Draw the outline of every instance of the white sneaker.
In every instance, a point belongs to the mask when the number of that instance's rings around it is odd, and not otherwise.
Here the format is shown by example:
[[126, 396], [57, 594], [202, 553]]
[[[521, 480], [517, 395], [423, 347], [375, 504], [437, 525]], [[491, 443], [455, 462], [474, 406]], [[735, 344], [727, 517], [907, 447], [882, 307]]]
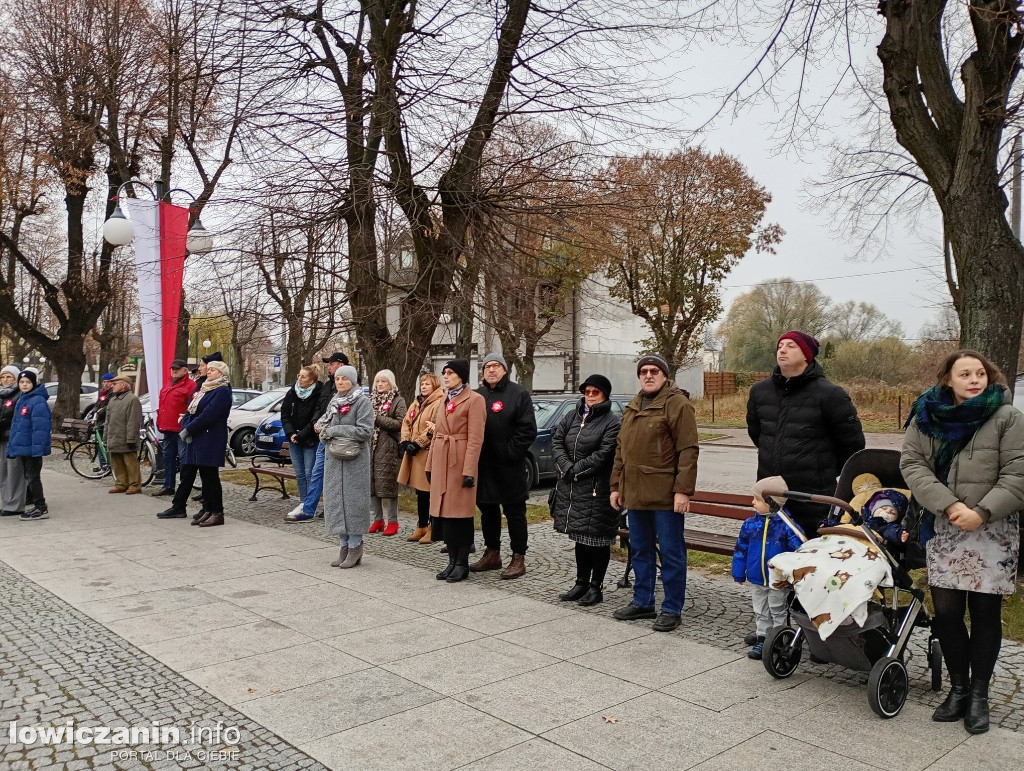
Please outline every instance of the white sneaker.
[[294, 518], [301, 515], [303, 512], [303, 506], [300, 502], [300, 504], [290, 511], [286, 516], [286, 518]]

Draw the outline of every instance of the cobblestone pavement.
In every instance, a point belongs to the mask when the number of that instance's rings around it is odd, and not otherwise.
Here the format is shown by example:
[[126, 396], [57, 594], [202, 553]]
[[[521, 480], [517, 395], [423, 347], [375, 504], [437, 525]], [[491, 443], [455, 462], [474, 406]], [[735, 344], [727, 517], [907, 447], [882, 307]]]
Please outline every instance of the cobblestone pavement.
[[[0, 562], [0, 767], [6, 770], [35, 769], [149, 768], [324, 769], [320, 764], [257, 723], [212, 696], [41, 587]], [[156, 722], [179, 729], [181, 742], [100, 745], [78, 741], [44, 746], [10, 742], [10, 723], [16, 721], [19, 728], [64, 725], [72, 719], [76, 729], [99, 726], [147, 727]], [[238, 742], [232, 734], [217, 742], [212, 733], [198, 734], [193, 742], [192, 725], [212, 731], [219, 721], [223, 727], [239, 728]]]
[[[673, 634], [735, 652], [746, 650], [741, 638], [754, 628], [748, 590], [724, 578], [707, 576], [691, 570], [682, 626]], [[527, 558], [528, 573], [522, 580], [502, 581], [496, 571], [472, 576], [473, 583], [560, 606], [557, 596], [575, 582], [573, 543], [546, 523], [530, 526], [530, 546]], [[1024, 645], [1005, 640], [992, 687], [992, 722], [1019, 731], [1024, 723]], [[268, 493], [264, 500], [249, 502], [251, 489], [225, 483], [225, 508], [229, 516], [334, 543], [323, 531], [322, 519], [308, 524], [284, 524], [282, 515], [294, 505]], [[440, 569], [447, 562], [436, 546], [409, 543], [404, 539], [416, 524], [411, 517], [403, 513], [399, 535], [393, 537], [367, 536], [366, 550], [386, 558], [417, 567]], [[926, 652], [927, 632], [918, 629], [911, 640], [907, 662], [911, 681], [911, 699], [926, 705], [938, 705], [943, 694], [931, 691]], [[630, 600], [632, 590], [615, 587], [624, 572], [624, 563], [611, 562], [604, 603], [579, 611], [610, 617], [613, 611]], [[799, 670], [840, 682], [867, 686], [867, 675], [835, 665], [817, 664], [804, 659]], [[739, 523], [691, 514], [687, 527], [734, 533]]]

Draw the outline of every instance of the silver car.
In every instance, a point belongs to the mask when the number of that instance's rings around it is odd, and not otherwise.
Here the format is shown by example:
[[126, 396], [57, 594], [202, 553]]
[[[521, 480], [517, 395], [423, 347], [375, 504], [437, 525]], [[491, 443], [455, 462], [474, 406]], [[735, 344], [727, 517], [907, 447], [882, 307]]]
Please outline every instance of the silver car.
[[280, 387], [263, 393], [240, 406], [235, 407], [230, 411], [227, 424], [229, 436], [229, 444], [236, 455], [253, 455], [256, 451], [256, 429], [266, 416], [278, 412], [289, 387]]
[[[95, 383], [82, 383], [81, 386], [79, 400], [79, 413], [81, 417], [85, 418], [97, 402], [100, 388]], [[47, 402], [51, 410], [54, 409], [57, 397], [58, 383], [54, 382], [45, 384], [47, 392]]]

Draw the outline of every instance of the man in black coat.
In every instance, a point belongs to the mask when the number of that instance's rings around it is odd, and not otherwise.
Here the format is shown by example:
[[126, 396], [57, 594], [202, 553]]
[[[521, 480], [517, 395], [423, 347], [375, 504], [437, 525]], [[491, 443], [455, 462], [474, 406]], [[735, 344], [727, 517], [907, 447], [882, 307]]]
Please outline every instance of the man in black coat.
[[[837, 477], [848, 458], [865, 447], [865, 439], [855, 406], [845, 390], [829, 381], [815, 358], [819, 349], [818, 340], [800, 330], [783, 333], [777, 343], [777, 366], [771, 376], [753, 385], [749, 394], [746, 419], [749, 436], [758, 449], [757, 479], [773, 476], [783, 476], [791, 490], [824, 495], [834, 495]], [[820, 505], [796, 502], [790, 499], [788, 507], [809, 538], [814, 536], [828, 509]]]
[[525, 556], [528, 538], [526, 508], [530, 478], [525, 466], [527, 452], [538, 434], [531, 395], [519, 385], [510, 381], [506, 359], [499, 353], [491, 353], [483, 359], [483, 385], [476, 391], [486, 399], [487, 419], [479, 464], [477, 504], [481, 512], [481, 524], [486, 548], [483, 556], [469, 568], [475, 572], [501, 568], [501, 517], [504, 512], [508, 525], [512, 559], [500, 576], [504, 579], [515, 579], [525, 574]]

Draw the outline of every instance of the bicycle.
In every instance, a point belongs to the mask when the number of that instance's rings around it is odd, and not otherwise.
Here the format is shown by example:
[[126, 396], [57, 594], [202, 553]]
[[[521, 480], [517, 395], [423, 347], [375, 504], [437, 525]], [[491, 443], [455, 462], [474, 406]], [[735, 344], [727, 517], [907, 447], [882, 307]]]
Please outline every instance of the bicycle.
[[[92, 439], [81, 443], [72, 450], [69, 456], [72, 468], [77, 474], [87, 479], [98, 480], [113, 474], [109, 454], [98, 426], [93, 420], [91, 428]], [[157, 463], [157, 455], [152, 435], [152, 420], [147, 418], [148, 428], [145, 422], [140, 432], [140, 445], [138, 453], [142, 485], [147, 487], [154, 479]]]

